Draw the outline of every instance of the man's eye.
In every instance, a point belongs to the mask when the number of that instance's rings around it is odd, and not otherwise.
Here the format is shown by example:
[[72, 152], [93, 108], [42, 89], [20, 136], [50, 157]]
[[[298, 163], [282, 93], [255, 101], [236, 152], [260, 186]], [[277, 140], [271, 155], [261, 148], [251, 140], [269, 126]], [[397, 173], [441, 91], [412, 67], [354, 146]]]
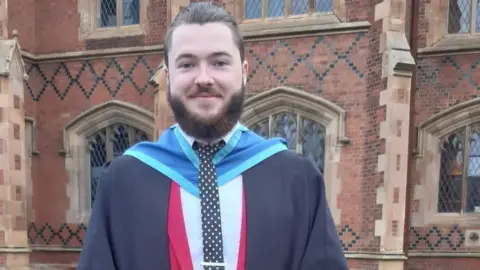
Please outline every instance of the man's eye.
[[182, 68], [191, 68], [193, 65], [190, 63], [182, 63], [177, 67]]
[[214, 64], [218, 67], [223, 67], [227, 65], [228, 63], [225, 61], [218, 61]]

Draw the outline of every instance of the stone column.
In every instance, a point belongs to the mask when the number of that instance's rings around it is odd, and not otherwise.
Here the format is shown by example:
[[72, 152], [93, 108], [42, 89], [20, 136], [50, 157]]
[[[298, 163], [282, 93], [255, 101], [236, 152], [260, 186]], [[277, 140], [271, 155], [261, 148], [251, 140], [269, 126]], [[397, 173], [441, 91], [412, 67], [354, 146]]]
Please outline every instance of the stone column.
[[378, 170], [383, 176], [383, 181], [377, 189], [377, 204], [381, 205], [382, 213], [381, 218], [375, 221], [375, 236], [380, 237], [380, 251], [385, 255], [395, 255], [392, 260], [383, 260], [379, 262], [379, 269], [399, 270], [404, 268], [405, 253], [404, 248], [404, 225], [407, 217], [405, 211], [406, 204], [408, 148], [411, 80], [414, 62], [406, 35], [407, 0], [386, 0], [375, 5], [375, 22], [382, 21], [382, 32], [380, 38], [380, 52], [382, 56], [382, 78], [387, 86], [380, 92], [380, 107], [384, 108], [385, 116], [380, 125], [380, 138], [383, 150], [378, 159]]
[[150, 82], [155, 86], [154, 95], [155, 105], [154, 109], [155, 129], [154, 140], [158, 140], [159, 137], [163, 132], [166, 129], [174, 123], [174, 119], [173, 114], [169, 106], [167, 98], [167, 91], [168, 87], [167, 85], [164, 67], [164, 62], [162, 62], [158, 68], [157, 71], [151, 79]]
[[0, 268], [13, 269], [29, 269], [29, 247], [27, 225], [27, 187], [25, 165], [25, 151], [24, 147], [25, 133], [24, 98], [24, 81], [27, 77], [17, 40], [17, 34], [14, 30], [14, 40], [0, 40]]

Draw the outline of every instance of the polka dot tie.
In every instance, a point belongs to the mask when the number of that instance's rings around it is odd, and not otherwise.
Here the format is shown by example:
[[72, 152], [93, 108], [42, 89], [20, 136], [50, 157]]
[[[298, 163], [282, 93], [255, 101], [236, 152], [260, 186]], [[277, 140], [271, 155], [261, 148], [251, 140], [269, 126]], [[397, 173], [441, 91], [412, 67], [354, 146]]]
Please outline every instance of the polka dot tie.
[[222, 232], [221, 221], [220, 202], [217, 182], [216, 171], [213, 161], [213, 157], [225, 144], [222, 140], [221, 142], [213, 145], [206, 145], [195, 142], [194, 148], [200, 160], [199, 173], [199, 184], [201, 204], [202, 227], [204, 262], [204, 270], [221, 270], [225, 269], [224, 265]]

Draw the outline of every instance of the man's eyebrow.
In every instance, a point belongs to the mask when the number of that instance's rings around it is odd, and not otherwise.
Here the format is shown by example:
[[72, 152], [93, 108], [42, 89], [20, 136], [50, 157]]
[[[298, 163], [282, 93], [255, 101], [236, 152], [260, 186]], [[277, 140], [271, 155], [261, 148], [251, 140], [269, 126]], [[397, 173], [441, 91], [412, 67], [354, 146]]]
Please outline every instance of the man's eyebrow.
[[217, 51], [213, 53], [210, 55], [214, 57], [225, 56], [231, 58], [232, 56], [231, 54], [225, 51]]
[[[229, 53], [225, 51], [217, 51], [210, 54], [209, 57], [225, 57], [232, 58], [232, 55]], [[191, 53], [182, 53], [178, 55], [177, 56], [175, 59], [176, 62], [180, 60], [180, 59], [189, 58], [193, 58], [197, 57], [193, 54]]]
[[178, 61], [179, 59], [186, 58], [194, 58], [194, 55], [191, 53], [183, 53], [179, 54], [176, 58], [175, 61]]

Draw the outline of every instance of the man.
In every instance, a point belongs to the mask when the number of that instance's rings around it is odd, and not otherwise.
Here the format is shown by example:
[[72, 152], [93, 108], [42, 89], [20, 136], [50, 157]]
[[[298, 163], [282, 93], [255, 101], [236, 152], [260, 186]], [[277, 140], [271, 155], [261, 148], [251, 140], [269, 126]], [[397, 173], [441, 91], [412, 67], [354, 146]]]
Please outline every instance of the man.
[[184, 9], [176, 18], [166, 35], [164, 44], [166, 69], [168, 81], [168, 99], [177, 123], [163, 133], [157, 143], [145, 142], [137, 144], [111, 163], [101, 179], [79, 264], [78, 270], [108, 270], [112, 269], [139, 270], [245, 269], [252, 270], [341, 270], [348, 269], [327, 204], [322, 176], [311, 161], [287, 150], [284, 139], [263, 139], [238, 122], [242, 112], [248, 64], [245, 60], [243, 41], [234, 18], [221, 8], [209, 3], [195, 3]]

